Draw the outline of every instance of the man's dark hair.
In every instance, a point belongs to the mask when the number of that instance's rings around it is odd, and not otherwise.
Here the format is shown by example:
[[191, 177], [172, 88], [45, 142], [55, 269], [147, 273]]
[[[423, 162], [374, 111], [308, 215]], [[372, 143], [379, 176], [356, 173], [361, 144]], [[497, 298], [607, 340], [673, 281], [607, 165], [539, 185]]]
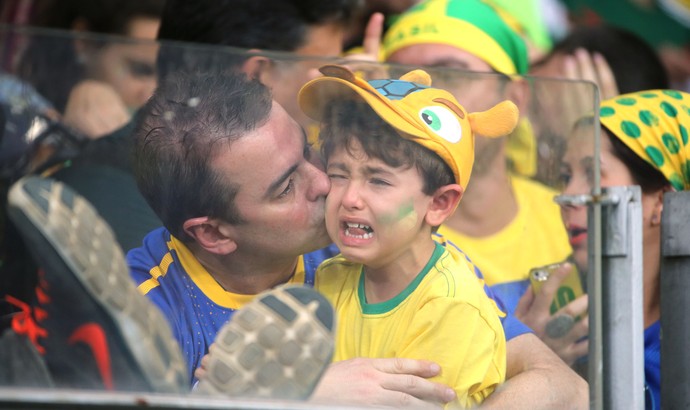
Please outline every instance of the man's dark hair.
[[[572, 54], [576, 49], [581, 48], [591, 53], [596, 52], [603, 56], [613, 73], [619, 92], [623, 94], [644, 90], [669, 88], [669, 82], [667, 73], [656, 51], [644, 40], [635, 34], [620, 28], [607, 25], [577, 27], [566, 37], [555, 45], [543, 61], [547, 61], [555, 54]], [[543, 62], [537, 62], [532, 67], [536, 67]]]
[[229, 147], [233, 142], [266, 123], [272, 107], [272, 98], [269, 90], [258, 81], [249, 79], [243, 74], [219, 73], [190, 73], [178, 72], [164, 79], [153, 96], [143, 108], [134, 132], [135, 145], [133, 161], [134, 170], [140, 191], [166, 227], [174, 236], [182, 240], [190, 240], [183, 230], [183, 223], [190, 218], [207, 216], [222, 219], [230, 223], [242, 223], [242, 218], [234, 205], [234, 198], [238, 189], [232, 182], [232, 178], [216, 171], [211, 165], [217, 153]]
[[447, 164], [436, 154], [430, 150], [416, 143], [402, 137], [396, 130], [377, 115], [369, 105], [361, 101], [347, 100], [337, 100], [328, 104], [325, 108], [325, 113], [320, 138], [322, 155], [326, 161], [336, 149], [343, 147], [350, 152], [354, 141], [359, 142], [368, 157], [379, 159], [391, 167], [408, 169], [415, 166], [423, 180], [423, 193], [430, 196], [440, 187], [455, 183], [453, 172]]
[[[243, 49], [257, 49], [267, 51], [293, 52], [306, 43], [309, 27], [333, 23], [346, 27], [360, 6], [361, 0], [168, 0], [164, 10], [158, 36], [158, 40], [169, 41], [201, 43], [211, 45], [223, 45]], [[184, 70], [191, 64], [200, 65], [218, 64], [219, 52], [205, 54], [203, 48], [182, 50], [178, 47], [167, 47], [164, 43], [159, 53], [159, 72], [163, 75], [181, 66]], [[228, 52], [228, 64], [240, 64], [244, 59], [232, 59]], [[188, 51], [197, 53], [191, 58], [183, 54]]]

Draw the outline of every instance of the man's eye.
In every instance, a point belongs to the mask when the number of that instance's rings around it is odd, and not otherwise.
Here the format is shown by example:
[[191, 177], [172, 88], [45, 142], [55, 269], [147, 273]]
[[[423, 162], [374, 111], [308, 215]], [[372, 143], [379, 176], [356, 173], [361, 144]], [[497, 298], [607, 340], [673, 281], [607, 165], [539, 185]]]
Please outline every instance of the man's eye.
[[341, 174], [338, 174], [330, 173], [326, 175], [328, 175], [329, 179], [345, 179], [345, 176]]
[[294, 179], [292, 178], [290, 178], [286, 187], [279, 195], [280, 198], [287, 196], [293, 189], [294, 187]]
[[572, 178], [572, 175], [568, 173], [562, 172], [561, 172], [558, 178], [558, 180], [562, 187], [563, 187], [567, 186], [570, 182]]

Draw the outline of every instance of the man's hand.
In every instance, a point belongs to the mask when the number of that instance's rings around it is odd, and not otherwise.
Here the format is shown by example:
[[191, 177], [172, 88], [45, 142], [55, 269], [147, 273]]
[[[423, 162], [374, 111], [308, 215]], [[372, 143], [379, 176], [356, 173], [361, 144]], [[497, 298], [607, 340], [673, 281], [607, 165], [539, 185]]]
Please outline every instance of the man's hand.
[[593, 82], [598, 86], [600, 94], [601, 100], [612, 98], [620, 94], [619, 93], [613, 72], [603, 56], [598, 53], [590, 54], [587, 50], [579, 48], [571, 55], [564, 57], [564, 72], [567, 79], [576, 80], [584, 80]]
[[345, 63], [348, 68], [364, 77], [366, 80], [385, 78], [389, 75], [381, 62], [380, 55], [382, 35], [383, 32], [384, 18], [383, 14], [377, 12], [372, 14], [366, 27], [365, 33], [362, 46], [362, 52], [345, 55]]
[[441, 369], [437, 364], [427, 361], [408, 359], [372, 359], [358, 358], [334, 363], [329, 366], [312, 396], [312, 401], [316, 402], [352, 405], [381, 406], [401, 408], [437, 408], [448, 402], [455, 400], [456, 394], [450, 387], [426, 380], [441, 373]]
[[[581, 340], [588, 335], [588, 317], [586, 316], [588, 307], [588, 295], [582, 295], [552, 315], [550, 313], [550, 306], [562, 281], [566, 278], [573, 268], [571, 264], [566, 263], [553, 273], [536, 294], [531, 287], [525, 293], [521, 298], [515, 311], [515, 316], [532, 329], [538, 337], [556, 353], [566, 364], [571, 365], [579, 358], [587, 354], [588, 348], [588, 340]], [[576, 318], [583, 314], [583, 318], [575, 322], [571, 329], [561, 337], [550, 337], [546, 330], [547, 324], [555, 318], [564, 315]]]

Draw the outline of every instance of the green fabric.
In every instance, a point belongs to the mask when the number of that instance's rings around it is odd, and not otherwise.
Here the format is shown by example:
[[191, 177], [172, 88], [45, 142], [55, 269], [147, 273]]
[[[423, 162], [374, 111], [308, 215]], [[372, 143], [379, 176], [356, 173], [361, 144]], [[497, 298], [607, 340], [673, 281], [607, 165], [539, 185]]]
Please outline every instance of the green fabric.
[[601, 102], [600, 121], [610, 132], [639, 156], [660, 171], [677, 191], [690, 189], [690, 148], [687, 127], [690, 122], [690, 94], [673, 90], [652, 90], [620, 96]]
[[520, 1], [512, 0], [492, 0], [491, 2], [502, 8], [516, 19], [522, 26], [527, 36], [533, 44], [542, 50], [546, 51], [550, 49], [552, 45], [552, 40], [543, 19], [539, 5], [539, 1], [533, 0]]
[[510, 57], [514, 61], [518, 74], [526, 74], [528, 67], [528, 56], [525, 43], [519, 37], [506, 23], [499, 19], [496, 19], [496, 13], [493, 8], [480, 1], [472, 0], [452, 0], [448, 2], [447, 13], [448, 16], [460, 19], [468, 22], [479, 28], [493, 38]]

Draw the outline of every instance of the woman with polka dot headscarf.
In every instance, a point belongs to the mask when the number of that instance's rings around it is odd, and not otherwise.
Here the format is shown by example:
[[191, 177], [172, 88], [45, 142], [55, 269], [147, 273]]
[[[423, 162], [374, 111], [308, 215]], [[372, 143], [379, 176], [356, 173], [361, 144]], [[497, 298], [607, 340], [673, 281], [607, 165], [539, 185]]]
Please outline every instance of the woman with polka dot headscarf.
[[[642, 192], [643, 235], [643, 249], [645, 378], [647, 408], [660, 408], [660, 240], [661, 213], [663, 208], [663, 194], [668, 191], [690, 190], [690, 145], [688, 141], [688, 130], [690, 126], [690, 94], [671, 90], [653, 90], [622, 95], [602, 102], [600, 110], [601, 140], [600, 166], [602, 187], [632, 185], [640, 185]], [[564, 159], [562, 175], [566, 194], [590, 193], [594, 166], [592, 132], [592, 117], [579, 121], [574, 130]], [[587, 211], [585, 206], [562, 206], [562, 215], [573, 250], [573, 260], [582, 270], [587, 268]]]

